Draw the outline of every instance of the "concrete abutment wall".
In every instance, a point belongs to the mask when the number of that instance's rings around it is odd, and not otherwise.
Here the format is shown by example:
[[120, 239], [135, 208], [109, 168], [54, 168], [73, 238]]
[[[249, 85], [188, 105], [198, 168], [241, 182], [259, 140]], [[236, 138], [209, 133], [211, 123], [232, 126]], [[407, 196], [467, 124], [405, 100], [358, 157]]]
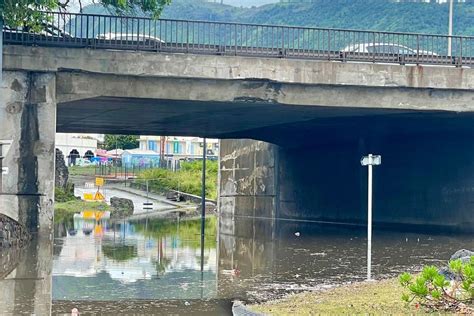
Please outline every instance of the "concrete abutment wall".
[[[394, 227], [421, 230], [436, 230], [460, 232], [474, 232], [474, 146], [469, 135], [446, 134], [437, 136], [429, 135], [371, 140], [361, 138], [357, 141], [309, 148], [294, 148], [280, 147], [258, 141], [245, 140], [244, 151], [234, 150], [242, 140], [221, 140], [221, 194], [220, 209], [221, 215], [238, 215], [298, 220], [309, 220], [360, 225], [366, 225], [367, 215], [367, 168], [361, 166], [359, 161], [362, 156], [371, 153], [382, 155], [382, 165], [374, 168], [374, 223], [379, 227]], [[259, 148], [266, 148], [265, 159], [260, 160], [256, 170], [251, 157], [261, 155]], [[263, 198], [259, 189], [263, 184], [272, 190], [272, 199]], [[263, 175], [259, 170], [272, 170], [272, 176]], [[241, 189], [243, 183], [248, 185]]]
[[0, 211], [28, 228], [29, 232], [51, 234], [53, 222], [54, 180], [56, 116], [56, 75], [52, 73], [40, 73], [17, 71], [4, 71], [0, 91], [0, 139], [11, 143], [4, 152], [3, 167], [8, 168], [8, 174], [2, 177], [0, 200]]

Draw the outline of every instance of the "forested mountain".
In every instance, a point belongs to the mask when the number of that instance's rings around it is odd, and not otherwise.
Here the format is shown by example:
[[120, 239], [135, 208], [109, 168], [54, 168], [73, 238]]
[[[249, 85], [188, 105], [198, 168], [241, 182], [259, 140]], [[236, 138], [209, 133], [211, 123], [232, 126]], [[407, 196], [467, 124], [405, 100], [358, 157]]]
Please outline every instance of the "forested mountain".
[[[415, 32], [443, 34], [447, 34], [448, 5], [432, 3], [394, 2], [387, 0], [315, 0], [311, 3], [304, 2], [298, 3], [282, 3], [270, 4], [255, 8], [242, 8], [216, 3], [211, 3], [201, 0], [173, 0], [172, 5], [166, 8], [163, 14], [163, 18], [237, 22], [265, 24], [292, 25], [375, 30], [388, 31]], [[457, 3], [455, 7], [454, 24], [454, 34], [465, 35], [474, 35], [474, 3]], [[84, 13], [105, 13], [104, 9], [93, 5], [85, 8]]]

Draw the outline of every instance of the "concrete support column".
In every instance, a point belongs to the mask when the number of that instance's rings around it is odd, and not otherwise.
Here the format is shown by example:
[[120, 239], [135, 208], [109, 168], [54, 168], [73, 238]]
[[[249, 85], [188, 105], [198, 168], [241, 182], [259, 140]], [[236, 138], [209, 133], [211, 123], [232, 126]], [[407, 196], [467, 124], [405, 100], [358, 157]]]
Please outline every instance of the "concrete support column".
[[[245, 139], [241, 140], [221, 140], [220, 144], [219, 213], [221, 217], [220, 224], [220, 233], [229, 233], [248, 237], [252, 232], [259, 231], [259, 237], [271, 239], [274, 234], [274, 221], [277, 212], [276, 173], [277, 169], [275, 155], [277, 146], [261, 141]], [[251, 222], [240, 220], [234, 221], [235, 218], [249, 218]]]
[[4, 152], [3, 167], [8, 168], [8, 174], [3, 176], [3, 192], [0, 196], [0, 212], [16, 220], [27, 227], [30, 232], [52, 233], [53, 220], [54, 181], [56, 114], [56, 76], [52, 73], [39, 73], [12, 71], [5, 71], [0, 88], [0, 140], [11, 142], [8, 151]]

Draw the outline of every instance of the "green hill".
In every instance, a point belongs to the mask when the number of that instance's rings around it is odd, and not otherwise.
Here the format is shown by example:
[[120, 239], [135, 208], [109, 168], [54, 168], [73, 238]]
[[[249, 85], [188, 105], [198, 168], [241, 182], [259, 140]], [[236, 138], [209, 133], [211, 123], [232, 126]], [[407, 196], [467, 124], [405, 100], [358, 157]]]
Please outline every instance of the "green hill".
[[[250, 23], [286, 25], [312, 26], [336, 28], [428, 33], [447, 34], [447, 26], [448, 6], [445, 4], [404, 2], [400, 3], [387, 0], [315, 0], [311, 3], [279, 3], [250, 8], [240, 8], [232, 6], [206, 2], [201, 0], [174, 0], [172, 4], [164, 10], [162, 17], [167, 18]], [[459, 3], [455, 5], [454, 26], [454, 34], [465, 35], [474, 35], [474, 3]], [[105, 9], [93, 5], [85, 8], [84, 13], [105, 13]]]

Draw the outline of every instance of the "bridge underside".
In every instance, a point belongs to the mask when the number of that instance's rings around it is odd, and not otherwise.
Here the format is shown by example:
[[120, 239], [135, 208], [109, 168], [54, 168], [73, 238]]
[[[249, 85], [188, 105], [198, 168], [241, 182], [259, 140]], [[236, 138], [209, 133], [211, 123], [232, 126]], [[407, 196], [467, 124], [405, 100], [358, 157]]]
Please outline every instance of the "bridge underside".
[[61, 132], [198, 136], [221, 138], [220, 209], [223, 215], [319, 220], [361, 225], [365, 222], [367, 171], [358, 164], [360, 157], [369, 153], [382, 154], [383, 164], [375, 170], [375, 220], [378, 224], [417, 225], [473, 232], [474, 170], [474, 111], [474, 72], [468, 69], [416, 68], [379, 65], [343, 64], [290, 60], [256, 60], [251, 58], [130, 53], [104, 51], [7, 47], [4, 76], [0, 97], [0, 140], [11, 140], [11, 145], [3, 160], [10, 173], [2, 179], [2, 190], [9, 194], [0, 196], [0, 211], [36, 230], [51, 232], [54, 183], [54, 132]]
[[444, 111], [427, 111], [350, 107], [300, 106], [260, 102], [232, 102], [188, 101], [153, 99], [100, 97], [57, 104], [57, 131], [68, 133], [95, 133], [197, 136], [225, 139], [249, 138], [269, 142], [285, 147], [298, 147], [310, 145], [327, 145], [350, 141], [358, 140], [362, 137], [372, 139], [412, 138], [421, 135], [437, 138], [447, 133], [468, 136], [472, 136], [474, 132], [474, 113], [470, 112], [460, 113]]

